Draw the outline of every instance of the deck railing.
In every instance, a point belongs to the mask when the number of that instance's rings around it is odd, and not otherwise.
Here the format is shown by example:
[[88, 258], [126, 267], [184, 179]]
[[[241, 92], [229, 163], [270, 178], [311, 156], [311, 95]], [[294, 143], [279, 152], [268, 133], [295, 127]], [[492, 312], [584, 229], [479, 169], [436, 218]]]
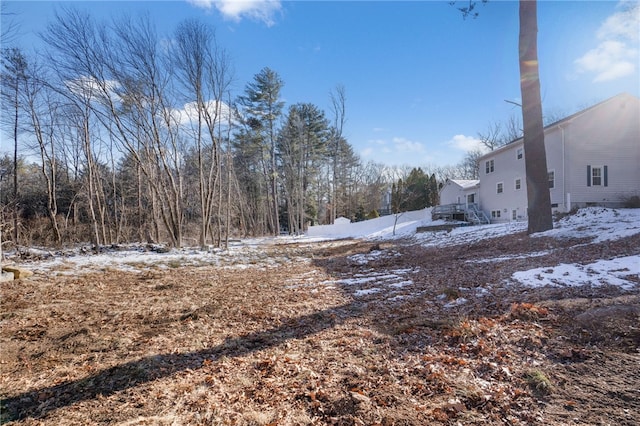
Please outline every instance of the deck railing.
[[473, 223], [490, 223], [489, 219], [479, 207], [476, 203], [470, 203], [466, 204], [458, 203], [442, 205], [433, 207], [432, 212], [432, 218], [437, 219], [439, 218], [444, 219], [455, 219], [467, 221]]

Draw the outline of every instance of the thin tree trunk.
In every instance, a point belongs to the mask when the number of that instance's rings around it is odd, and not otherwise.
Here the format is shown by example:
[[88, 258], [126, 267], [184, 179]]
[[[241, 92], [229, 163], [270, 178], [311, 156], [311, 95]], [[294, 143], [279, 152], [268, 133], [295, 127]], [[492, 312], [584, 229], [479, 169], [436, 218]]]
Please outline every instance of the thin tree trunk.
[[15, 95], [14, 104], [15, 108], [14, 121], [14, 159], [13, 163], [14, 167], [13, 174], [13, 223], [14, 226], [13, 233], [14, 244], [17, 246], [19, 242], [18, 239], [18, 211], [19, 207], [18, 198], [18, 141], [19, 97], [19, 79], [16, 75], [15, 90]]
[[[145, 235], [148, 231], [148, 224], [146, 220], [143, 216], [142, 200], [142, 173], [140, 169], [141, 167], [139, 163], [136, 163], [137, 192], [137, 201], [138, 219], [137, 223], [138, 227], [138, 235], [139, 241], [144, 241]], [[145, 229], [147, 231], [145, 234]]]
[[273, 207], [274, 227], [274, 234], [275, 236], [279, 235], [280, 230], [279, 215], [278, 197], [277, 182], [277, 171], [275, 145], [275, 138], [273, 129], [273, 125], [271, 122], [270, 127], [271, 136], [272, 141], [271, 146], [271, 187]]
[[94, 246], [94, 250], [98, 250], [100, 242], [98, 223], [95, 210], [94, 201], [95, 190], [94, 185], [94, 172], [95, 172], [90, 144], [89, 128], [88, 123], [88, 119], [85, 117], [83, 121], [83, 144], [87, 161], [88, 199], [88, 205], [91, 217], [92, 229], [91, 233]]

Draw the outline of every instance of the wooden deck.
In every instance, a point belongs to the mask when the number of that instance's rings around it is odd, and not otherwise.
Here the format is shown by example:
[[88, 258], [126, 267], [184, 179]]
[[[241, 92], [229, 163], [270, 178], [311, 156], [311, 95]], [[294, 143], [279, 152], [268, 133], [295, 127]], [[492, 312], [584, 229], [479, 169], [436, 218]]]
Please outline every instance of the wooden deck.
[[449, 204], [436, 206], [432, 210], [432, 219], [435, 220], [441, 219], [448, 220], [454, 220], [467, 222], [473, 224], [489, 224], [490, 220], [483, 211], [478, 208], [477, 204]]

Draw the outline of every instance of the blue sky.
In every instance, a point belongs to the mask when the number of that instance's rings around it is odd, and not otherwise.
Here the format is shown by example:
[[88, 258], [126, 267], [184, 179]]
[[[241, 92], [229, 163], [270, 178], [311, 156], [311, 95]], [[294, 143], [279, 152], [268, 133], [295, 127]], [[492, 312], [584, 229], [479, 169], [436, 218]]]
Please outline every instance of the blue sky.
[[[520, 110], [504, 100], [518, 102], [520, 98], [518, 63], [518, 2], [492, 0], [478, 7], [479, 18], [464, 20], [459, 12], [446, 1], [229, 1], [192, 0], [188, 1], [74, 1], [73, 6], [91, 12], [94, 17], [107, 19], [122, 13], [148, 12], [157, 24], [159, 34], [169, 39], [178, 22], [186, 18], [198, 17], [215, 27], [218, 43], [230, 55], [235, 73], [234, 94], [240, 94], [246, 84], [265, 66], [279, 73], [285, 84], [281, 94], [287, 103], [312, 102], [330, 114], [329, 92], [341, 83], [346, 90], [347, 121], [344, 134], [364, 161], [372, 160], [390, 165], [426, 166], [455, 164], [461, 160], [467, 149], [477, 146], [477, 133], [486, 130], [491, 122], [505, 121]], [[625, 13], [630, 3], [615, 1], [541, 1], [538, 7], [540, 70], [544, 111], [548, 113], [565, 115], [621, 92], [640, 96], [639, 57], [640, 9], [636, 1], [634, 11]], [[20, 27], [20, 34], [16, 42], [28, 51], [38, 48], [37, 33], [44, 28], [62, 2], [8, 1], [6, 7]]]

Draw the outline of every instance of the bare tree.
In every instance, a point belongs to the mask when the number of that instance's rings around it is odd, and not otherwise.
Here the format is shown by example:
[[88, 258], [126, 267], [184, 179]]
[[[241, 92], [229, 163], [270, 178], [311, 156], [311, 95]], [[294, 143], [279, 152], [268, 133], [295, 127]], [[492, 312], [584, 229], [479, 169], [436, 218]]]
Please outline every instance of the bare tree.
[[96, 251], [100, 244], [106, 243], [106, 235], [102, 197], [99, 190], [100, 184], [100, 175], [97, 158], [94, 150], [97, 144], [92, 127], [91, 105], [95, 97], [95, 88], [89, 83], [81, 79], [73, 81], [67, 81], [67, 98], [71, 103], [66, 106], [65, 111], [66, 117], [72, 124], [75, 136], [79, 142], [84, 156], [84, 175], [87, 194], [87, 202], [91, 220], [91, 240]]
[[483, 132], [478, 132], [478, 137], [482, 144], [488, 149], [492, 151], [508, 142], [505, 139], [502, 126], [499, 122], [493, 122], [488, 125], [487, 129]]
[[504, 124], [504, 140], [508, 143], [517, 140], [523, 136], [523, 130], [522, 121], [515, 114], [511, 114]]
[[12, 198], [13, 222], [13, 240], [14, 244], [18, 244], [19, 232], [19, 226], [18, 222], [19, 212], [18, 159], [18, 144], [20, 113], [21, 100], [20, 97], [24, 90], [24, 86], [26, 83], [26, 74], [27, 64], [26, 59], [20, 50], [16, 48], [10, 48], [2, 50], [2, 86], [1, 84], [3, 109], [7, 109], [11, 120], [12, 133], [14, 145], [13, 190]]
[[479, 179], [479, 167], [478, 162], [479, 158], [486, 154], [481, 150], [477, 149], [477, 150], [468, 151], [465, 155], [462, 161], [459, 165], [457, 174], [456, 178], [464, 179], [468, 179], [472, 180]]
[[31, 131], [37, 141], [41, 160], [41, 170], [46, 182], [47, 198], [47, 210], [54, 236], [54, 240], [59, 245], [62, 241], [62, 235], [57, 221], [58, 207], [57, 195], [58, 161], [58, 142], [59, 136], [65, 133], [60, 121], [61, 117], [59, 110], [61, 106], [55, 91], [45, 84], [44, 68], [33, 63], [29, 68], [29, 78], [25, 80], [25, 106], [30, 119]]
[[4, 46], [10, 45], [14, 41], [18, 34], [19, 28], [17, 22], [11, 18], [16, 14], [9, 11], [8, 2], [2, 2], [0, 5], [0, 18], [2, 21], [0, 37]]
[[[200, 201], [201, 218], [199, 244], [205, 248], [207, 233], [211, 226], [215, 207], [222, 208], [221, 164], [222, 166], [220, 139], [221, 126], [225, 123], [223, 119], [223, 97], [230, 83], [229, 63], [225, 52], [217, 46], [213, 30], [194, 19], [180, 24], [175, 34], [175, 54], [173, 58], [175, 67], [179, 72], [180, 79], [196, 106], [196, 117], [189, 117], [190, 120], [194, 120], [196, 153], [198, 165], [198, 189]], [[221, 224], [221, 214], [218, 210], [217, 245], [220, 246]], [[207, 136], [205, 141], [203, 133]]]
[[333, 129], [331, 137], [332, 165], [332, 178], [330, 200], [331, 206], [330, 219], [330, 223], [334, 222], [337, 214], [338, 202], [337, 192], [338, 180], [338, 157], [340, 153], [340, 147], [343, 136], [343, 131], [346, 120], [346, 91], [343, 85], [338, 85], [330, 94], [331, 104], [331, 108], [333, 115]]
[[394, 216], [393, 235], [395, 235], [397, 223], [400, 217], [407, 211], [405, 207], [408, 193], [405, 190], [406, 182], [411, 172], [411, 166], [403, 166], [401, 167], [397, 167], [392, 170], [393, 179], [391, 193], [391, 206]]
[[175, 103], [172, 97], [171, 74], [167, 61], [160, 49], [155, 29], [148, 18], [141, 17], [136, 21], [126, 17], [112, 24], [108, 31], [104, 28], [86, 30], [90, 37], [75, 37], [75, 26], [84, 26], [88, 18], [83, 19], [73, 12], [66, 17], [58, 19], [48, 38], [51, 45], [66, 53], [70, 44], [82, 46], [81, 52], [87, 52], [77, 60], [72, 56], [65, 55], [66, 59], [78, 63], [79, 72], [88, 76], [98, 91], [97, 102], [92, 104], [93, 111], [102, 124], [117, 140], [121, 150], [132, 157], [139, 166], [150, 191], [150, 203], [153, 228], [157, 237], [158, 219], [162, 223], [172, 245], [179, 247], [182, 243], [184, 216], [183, 204], [184, 194], [182, 170], [185, 151], [179, 121], [172, 108]]
[[506, 121], [502, 122], [495, 121], [489, 124], [486, 130], [482, 132], [478, 132], [478, 137], [485, 147], [492, 151], [522, 137], [522, 126], [520, 120], [514, 115], [510, 115]]

